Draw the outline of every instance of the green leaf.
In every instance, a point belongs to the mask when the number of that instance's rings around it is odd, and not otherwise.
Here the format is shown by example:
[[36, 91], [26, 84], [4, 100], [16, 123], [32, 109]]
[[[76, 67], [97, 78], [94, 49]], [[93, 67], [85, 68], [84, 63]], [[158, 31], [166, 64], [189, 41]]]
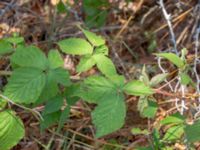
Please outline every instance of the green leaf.
[[59, 42], [58, 43], [59, 46], [62, 51], [67, 54], [79, 55], [92, 54], [93, 50], [93, 48], [86, 40], [78, 38], [68, 38], [70, 39], [66, 39]]
[[80, 91], [80, 84], [79, 83], [75, 83], [66, 88], [66, 90], [64, 94], [66, 98], [67, 102], [67, 105], [73, 105], [80, 99], [77, 95], [76, 97], [76, 93]]
[[161, 57], [165, 58], [171, 62], [179, 68], [181, 68], [185, 65], [183, 61], [182, 62], [181, 58], [179, 58], [176, 54], [172, 53], [159, 53], [161, 54], [157, 54], [155, 55]]
[[60, 2], [57, 4], [57, 9], [59, 13], [66, 13], [68, 11], [65, 7], [65, 5], [62, 1], [58, 1]]
[[23, 43], [24, 42], [24, 38], [22, 37], [17, 36], [15, 37], [11, 37], [4, 39], [7, 41], [11, 43], [16, 45], [17, 44]]
[[132, 128], [131, 131], [132, 134], [135, 135], [142, 135], [140, 134], [145, 135], [149, 135], [150, 134], [148, 130], [146, 129], [142, 130], [139, 128]]
[[180, 76], [181, 80], [181, 84], [186, 85], [187, 85], [192, 82], [192, 80], [188, 74], [186, 73], [181, 73]]
[[98, 68], [104, 75], [108, 77], [111, 76], [118, 74], [116, 73], [116, 69], [112, 61], [107, 57], [102, 54], [98, 54], [93, 56], [96, 62]]
[[58, 95], [58, 96], [55, 97], [48, 101], [46, 105], [45, 104], [45, 108], [43, 112], [44, 115], [48, 114], [53, 113], [60, 110], [64, 103], [63, 98], [63, 97]]
[[69, 117], [70, 113], [70, 108], [71, 108], [69, 104], [68, 106], [65, 106], [67, 107], [63, 110], [59, 119], [57, 131], [60, 132], [61, 129], [64, 125], [66, 121]]
[[53, 75], [52, 76], [52, 78], [55, 82], [60, 84], [64, 86], [69, 86], [71, 84], [69, 72], [65, 69], [63, 68], [56, 68], [58, 69], [50, 70], [49, 74]]
[[102, 101], [108, 98], [114, 96], [112, 95], [116, 95], [117, 91], [117, 86], [110, 80], [104, 77], [100, 76], [91, 76], [87, 78], [86, 78], [80, 88], [80, 92], [77, 92], [77, 96], [79, 96], [84, 100], [90, 103], [96, 103], [100, 101]]
[[185, 117], [179, 113], [175, 113], [175, 114], [168, 116], [159, 122], [163, 125], [174, 124], [183, 124], [185, 121]]
[[4, 109], [6, 107], [7, 101], [0, 97], [0, 111]]
[[164, 81], [168, 75], [168, 73], [161, 73], [163, 74], [159, 74], [153, 77], [150, 82], [150, 86], [153, 87], [154, 87]]
[[0, 149], [3, 150], [9, 150], [14, 146], [24, 137], [25, 133], [24, 126], [22, 122], [19, 117], [15, 116], [15, 113], [13, 111], [9, 110], [4, 110], [6, 111], [0, 112], [0, 145]]
[[126, 112], [126, 108], [123, 95], [121, 94], [117, 94], [112, 97], [108, 97], [102, 101], [99, 102], [98, 105], [92, 113], [92, 121], [96, 127], [96, 137], [98, 137], [98, 138], [113, 132], [119, 129], [123, 126], [125, 120]]
[[58, 111], [56, 112], [44, 115], [43, 114], [43, 119], [45, 120], [41, 120], [40, 125], [40, 127], [41, 131], [45, 131], [43, 130], [59, 122], [60, 117], [61, 115], [61, 111]]
[[11, 58], [11, 62], [15, 64], [20, 66], [21, 67], [31, 67], [45, 70], [47, 68], [48, 62], [46, 57], [44, 53], [38, 48], [34, 46], [25, 47], [21, 46], [17, 48], [15, 53], [13, 54]]
[[53, 74], [52, 73], [48, 73], [46, 78], [46, 82], [43, 90], [41, 94], [40, 95], [40, 96], [36, 102], [35, 101], [35, 106], [39, 105], [40, 104], [49, 100], [54, 97], [58, 94], [59, 90], [57, 83], [54, 78]]
[[148, 106], [143, 109], [143, 112], [141, 112], [142, 116], [145, 117], [150, 118], [154, 118], [156, 114], [158, 107], [157, 103], [151, 100], [148, 100]]
[[128, 94], [137, 96], [150, 95], [154, 93], [152, 89], [144, 84], [143, 82], [136, 80], [134, 80], [129, 82], [124, 86], [123, 90], [124, 88], [124, 92], [126, 92]]
[[185, 130], [186, 137], [188, 142], [196, 142], [200, 141], [200, 120], [196, 121], [194, 124], [190, 125], [186, 125]]
[[95, 54], [99, 54], [108, 55], [108, 53], [109, 51], [107, 46], [106, 45], [102, 45], [95, 48]]
[[96, 46], [100, 46], [104, 44], [105, 44], [105, 40], [100, 36], [99, 36], [94, 33], [89, 31], [82, 28], [80, 29], [82, 30], [84, 34], [91, 43], [92, 45], [98, 47]]
[[63, 68], [55, 68], [57, 69], [49, 70], [49, 72], [47, 74], [47, 78], [46, 83], [44, 89], [41, 94], [38, 100], [37, 101], [37, 105], [47, 101], [54, 97], [58, 94], [59, 90], [58, 85], [59, 84], [66, 86], [70, 85], [71, 83], [69, 78], [69, 74], [68, 71]]
[[156, 129], [153, 129], [153, 135], [152, 136], [153, 140], [152, 140], [154, 145], [154, 149], [156, 150], [160, 150], [163, 146], [163, 142], [162, 144], [161, 142], [160, 138], [161, 139], [158, 129], [154, 128]]
[[107, 11], [105, 8], [108, 8], [109, 4], [108, 0], [100, 0], [96, 1], [92, 0], [83, 0], [83, 8], [85, 15], [86, 13], [85, 20], [87, 27], [100, 27], [104, 25], [107, 17], [108, 12]]
[[49, 64], [51, 69], [54, 69], [59, 67], [63, 67], [64, 66], [64, 62], [60, 54], [57, 50], [50, 50], [50, 52], [48, 54], [48, 58]]
[[156, 114], [158, 106], [156, 102], [154, 102], [156, 101], [147, 97], [142, 97], [142, 95], [139, 99], [137, 106], [137, 108], [140, 113], [141, 117], [154, 118]]
[[34, 68], [20, 68], [15, 70], [9, 79], [9, 81], [7, 85], [6, 86], [4, 94], [10, 99], [15, 102], [28, 104], [36, 101], [39, 97], [45, 85], [46, 79], [45, 75], [41, 70]]
[[92, 68], [96, 63], [96, 62], [93, 58], [92, 56], [85, 56], [82, 58], [81, 59], [77, 67], [78, 68], [76, 68], [79, 73], [86, 71]]
[[0, 55], [3, 55], [9, 53], [13, 51], [12, 45], [10, 43], [3, 40], [0, 40]]
[[162, 140], [167, 141], [172, 141], [177, 140], [181, 138], [184, 132], [184, 126], [182, 125], [176, 125], [178, 126], [173, 126], [168, 129], [165, 134]]

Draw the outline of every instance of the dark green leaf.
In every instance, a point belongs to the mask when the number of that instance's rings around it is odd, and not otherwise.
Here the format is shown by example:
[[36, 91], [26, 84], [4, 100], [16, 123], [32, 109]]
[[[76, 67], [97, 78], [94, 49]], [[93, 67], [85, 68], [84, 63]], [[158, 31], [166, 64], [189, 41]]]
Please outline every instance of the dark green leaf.
[[48, 101], [43, 112], [44, 116], [45, 115], [56, 112], [62, 109], [60, 108], [63, 106], [64, 102], [63, 97], [58, 95], [59, 96], [57, 96], [53, 98]]
[[41, 120], [40, 125], [40, 127], [41, 131], [45, 131], [43, 130], [59, 122], [59, 120], [61, 115], [61, 111], [58, 111], [56, 112], [45, 115], [43, 115], [43, 119], [45, 120]]
[[186, 125], [185, 130], [186, 137], [189, 143], [190, 142], [196, 142], [200, 141], [200, 120], [196, 121], [194, 124], [190, 125]]

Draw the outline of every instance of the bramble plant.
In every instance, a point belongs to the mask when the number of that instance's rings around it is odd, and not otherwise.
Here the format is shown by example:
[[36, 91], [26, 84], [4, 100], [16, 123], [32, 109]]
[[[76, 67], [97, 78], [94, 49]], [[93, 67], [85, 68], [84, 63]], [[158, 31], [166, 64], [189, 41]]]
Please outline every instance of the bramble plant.
[[[118, 130], [125, 124], [126, 110], [125, 95], [139, 96], [138, 109], [142, 117], [151, 119], [155, 117], [157, 111], [158, 105], [154, 96], [155, 93], [161, 93], [155, 87], [167, 79], [169, 73], [164, 73], [156, 75], [150, 80], [145, 70], [145, 65], [142, 71], [140, 79], [126, 82], [125, 77], [118, 74], [114, 65], [108, 55], [109, 51], [104, 38], [78, 26], [87, 39], [77, 38], [70, 38], [62, 40], [57, 43], [59, 50], [53, 49], [48, 52], [47, 56], [38, 48], [34, 46], [26, 46], [22, 37], [16, 35], [10, 38], [5, 38], [0, 41], [0, 52], [1, 56], [9, 56], [12, 70], [9, 74], [8, 82], [0, 96], [0, 148], [2, 150], [8, 150], [17, 144], [25, 136], [25, 130], [22, 121], [10, 107], [8, 104], [10, 103], [33, 113], [40, 121], [41, 130], [44, 130], [57, 122], [58, 125], [56, 133], [60, 131], [69, 116], [70, 110], [70, 106], [74, 105], [79, 99], [96, 105], [91, 114], [92, 122], [96, 129], [96, 138], [102, 137]], [[170, 125], [162, 138], [159, 132], [160, 127], [150, 131], [137, 128], [132, 129], [132, 134], [143, 134], [146, 136], [152, 135], [150, 146], [146, 148], [137, 148], [140, 149], [169, 149], [168, 142], [172, 143], [177, 140], [181, 140], [187, 144], [200, 140], [198, 130], [200, 126], [199, 120], [192, 125], [188, 125], [185, 118], [180, 114], [174, 114], [161, 121], [161, 125]], [[82, 81], [75, 82], [71, 80], [69, 72], [63, 68], [64, 62], [61, 53], [81, 56], [80, 61], [76, 68], [76, 70], [79, 74], [88, 70], [95, 66], [99, 70], [99, 74], [93, 75], [86, 78]], [[177, 67], [177, 74], [181, 81], [181, 84], [185, 85], [192, 84], [192, 80], [187, 73], [188, 71], [188, 65], [185, 59], [186, 51], [184, 48], [181, 58], [172, 53], [164, 53], [154, 54], [158, 57], [164, 58], [168, 60]], [[41, 104], [46, 105], [41, 116], [38, 112], [31, 108]]]

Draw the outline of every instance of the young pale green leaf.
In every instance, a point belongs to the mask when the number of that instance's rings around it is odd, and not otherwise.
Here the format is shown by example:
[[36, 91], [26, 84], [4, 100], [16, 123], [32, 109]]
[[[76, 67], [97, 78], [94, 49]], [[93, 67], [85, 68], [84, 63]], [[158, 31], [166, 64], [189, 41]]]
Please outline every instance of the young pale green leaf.
[[156, 56], [165, 58], [171, 62], [179, 68], [182, 68], [185, 64], [184, 63], [181, 59], [181, 58], [176, 55], [177, 54], [171, 53], [158, 53], [160, 54], [156, 54]]
[[142, 72], [139, 79], [141, 81], [147, 85], [149, 85], [149, 77], [147, 73], [146, 72], [146, 66], [144, 65], [142, 69]]
[[167, 141], [172, 141], [180, 139], [183, 135], [184, 131], [184, 126], [182, 125], [176, 125], [178, 126], [173, 126], [168, 129], [165, 134], [162, 140]]
[[104, 44], [105, 44], [105, 39], [102, 38], [104, 37], [99, 36], [94, 33], [87, 30], [81, 28], [81, 30], [82, 30], [84, 34], [91, 43], [92, 45], [98, 47], [96, 46], [100, 46]]
[[0, 40], [0, 55], [3, 55], [9, 53], [13, 51], [12, 45], [10, 43], [3, 40]]
[[28, 104], [36, 101], [39, 97], [45, 85], [46, 80], [46, 76], [45, 75], [41, 70], [34, 68], [20, 68], [15, 70], [10, 78], [8, 83], [6, 86], [4, 94], [10, 99], [15, 102]]
[[139, 99], [138, 103], [137, 104], [137, 109], [140, 113], [141, 117], [142, 116], [144, 109], [148, 107], [148, 97], [144, 96], [140, 96]]
[[56, 112], [57, 111], [61, 110], [61, 108], [64, 103], [63, 97], [59, 95], [49, 100], [45, 106], [45, 108], [43, 112], [44, 116], [45, 115]]
[[192, 80], [188, 74], [186, 73], [181, 73], [180, 76], [181, 80], [181, 84], [186, 85], [187, 85], [192, 82]]
[[79, 73], [86, 71], [92, 68], [96, 63], [92, 56], [85, 56], [82, 58], [81, 59], [77, 67], [78, 68], [76, 68]]
[[24, 38], [23, 37], [15, 36], [16, 37], [11, 37], [5, 38], [5, 41], [9, 42], [16, 45], [17, 44], [23, 43], [24, 42]]
[[146, 129], [142, 130], [139, 128], [132, 128], [131, 131], [132, 134], [135, 135], [142, 135], [140, 134], [145, 135], [149, 135], [150, 134], [148, 130]]
[[62, 51], [67, 54], [78, 55], [92, 54], [93, 50], [93, 48], [86, 40], [78, 38], [68, 38], [70, 39], [66, 39], [59, 42], [58, 43], [59, 46]]
[[108, 53], [109, 51], [107, 46], [106, 45], [102, 45], [95, 48], [95, 54], [99, 54], [108, 55]]
[[185, 117], [179, 113], [175, 113], [175, 114], [168, 116], [159, 122], [163, 125], [174, 124], [183, 124], [185, 121]]
[[126, 112], [126, 108], [123, 95], [119, 94], [119, 95], [117, 94], [112, 97], [108, 97], [102, 101], [99, 102], [98, 105], [92, 113], [92, 121], [96, 127], [96, 137], [98, 137], [98, 138], [113, 132], [121, 128], [123, 125], [125, 121]]
[[163, 74], [159, 74], [153, 77], [150, 82], [150, 86], [153, 87], [154, 87], [164, 81], [168, 75], [168, 73], [161, 73]]
[[190, 125], [186, 125], [185, 130], [186, 137], [188, 142], [196, 142], [200, 141], [200, 120], [196, 121], [194, 124]]
[[21, 46], [17, 48], [15, 53], [13, 54], [11, 58], [11, 62], [15, 64], [20, 66], [21, 67], [31, 67], [45, 70], [46, 69], [48, 65], [48, 61], [44, 53], [38, 48], [34, 46], [25, 47]]
[[138, 80], [134, 80], [130, 82], [129, 82], [125, 85], [123, 89], [125, 93], [126, 92], [128, 94], [138, 96], [150, 95], [154, 93], [154, 91], [148, 86], [147, 86], [142, 82]]
[[117, 88], [115, 84], [110, 80], [102, 76], [92, 76], [85, 79], [83, 84], [81, 85], [80, 90], [76, 95], [81, 97], [84, 100], [90, 103], [96, 103], [100, 101], [102, 101], [110, 97], [111, 97], [117, 93]]
[[105, 76], [109, 77], [117, 74], [116, 69], [112, 61], [107, 57], [102, 54], [96, 54], [98, 55], [94, 55], [93, 58], [95, 59], [97, 66], [97, 67]]
[[0, 150], [9, 150], [14, 146], [24, 137], [25, 133], [24, 126], [20, 118], [16, 116], [14, 112], [10, 110], [7, 110], [0, 112]]
[[57, 50], [50, 50], [50, 52], [48, 54], [48, 59], [50, 68], [53, 69], [60, 67], [63, 67], [64, 63], [64, 62], [61, 55], [60, 54]]

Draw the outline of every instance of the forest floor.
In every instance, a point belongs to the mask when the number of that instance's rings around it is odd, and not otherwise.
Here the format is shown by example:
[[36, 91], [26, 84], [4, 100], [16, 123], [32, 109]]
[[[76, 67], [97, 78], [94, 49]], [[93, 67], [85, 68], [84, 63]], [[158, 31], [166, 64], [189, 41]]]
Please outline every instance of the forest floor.
[[[122, 0], [110, 0], [109, 13], [105, 25], [99, 28], [93, 28], [90, 30], [105, 37], [110, 50], [110, 56], [117, 68], [117, 71], [125, 76], [127, 80], [138, 78], [144, 64], [145, 64], [149, 75], [152, 76], [160, 72], [155, 57], [152, 53], [170, 50], [172, 46], [171, 35], [165, 18], [157, 0], [142, 0], [134, 1], [129, 4]], [[74, 5], [72, 0], [72, 5], [67, 16], [55, 13], [54, 1], [46, 0], [0, 0], [0, 38], [11, 36], [13, 32], [18, 32], [24, 37], [27, 44], [33, 44], [38, 46], [46, 52], [50, 49], [55, 47], [54, 43], [62, 39], [70, 37], [79, 37], [83, 36], [76, 24], [84, 25], [85, 14], [80, 3]], [[152, 120], [141, 118], [137, 110], [138, 97], [127, 97], [126, 103], [128, 110], [125, 125], [121, 129], [114, 133], [99, 139], [94, 139], [94, 128], [91, 122], [90, 114], [81, 101], [71, 108], [70, 118], [63, 128], [62, 133], [53, 137], [54, 142], [53, 149], [60, 150], [60, 147], [68, 140], [67, 148], [71, 150], [92, 150], [96, 147], [102, 147], [98, 149], [110, 150], [115, 149], [132, 149], [136, 145], [146, 145], [148, 141], [144, 137], [139, 135], [135, 136], [131, 134], [130, 130], [134, 127], [151, 128], [167, 114], [169, 114], [176, 110], [176, 108], [173, 103], [163, 101], [163, 96], [157, 96], [159, 107], [156, 119]], [[196, 18], [195, 9], [198, 2], [194, 0], [168, 0], [164, 3], [167, 10], [171, 15], [171, 18], [178, 48], [179, 49], [188, 48], [189, 54], [193, 54], [194, 41], [194, 37], [196, 26]], [[42, 149], [43, 145], [48, 143], [55, 133], [53, 127], [41, 133], [39, 127], [39, 123], [31, 113], [13, 106], [17, 113], [22, 119], [25, 125], [26, 131], [26, 137], [12, 150], [37, 150]], [[65, 61], [65, 65], [69, 68], [71, 75], [76, 75], [75, 68], [79, 59], [69, 56], [63, 54]], [[0, 59], [0, 71], [8, 67], [8, 61], [4, 59]], [[5, 77], [0, 76], [0, 85], [2, 89], [6, 82]], [[93, 69], [82, 75], [86, 76], [96, 73]], [[174, 149], [185, 149], [182, 145], [177, 144]], [[39, 105], [36, 109], [42, 111], [44, 107]]]

